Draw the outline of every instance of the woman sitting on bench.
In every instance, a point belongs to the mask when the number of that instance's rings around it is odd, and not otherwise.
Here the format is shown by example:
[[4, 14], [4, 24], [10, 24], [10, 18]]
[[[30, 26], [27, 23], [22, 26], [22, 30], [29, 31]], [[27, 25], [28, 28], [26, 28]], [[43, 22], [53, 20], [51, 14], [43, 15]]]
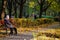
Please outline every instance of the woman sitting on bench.
[[13, 34], [13, 31], [16, 32], [14, 34], [17, 34], [17, 30], [12, 23], [11, 21], [10, 23], [9, 16], [8, 14], [4, 20], [6, 27], [8, 27], [10, 29], [10, 33], [8, 34]]

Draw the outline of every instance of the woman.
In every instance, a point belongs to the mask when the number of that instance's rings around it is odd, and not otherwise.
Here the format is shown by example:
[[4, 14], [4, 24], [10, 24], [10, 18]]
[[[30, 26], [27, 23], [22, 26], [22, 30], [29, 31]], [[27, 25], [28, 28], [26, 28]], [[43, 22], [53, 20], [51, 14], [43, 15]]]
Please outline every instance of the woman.
[[17, 31], [15, 22], [13, 16], [10, 18], [10, 21], [13, 26], [14, 27], [10, 28], [11, 32], [13, 33], [14, 30], [15, 33], [14, 34], [17, 34]]
[[7, 15], [4, 21], [6, 26], [6, 27], [10, 28], [10, 35], [11, 33], [12, 35], [14, 30], [16, 35], [17, 34], [17, 30], [14, 26], [12, 22], [10, 21], [9, 16], [10, 15]]

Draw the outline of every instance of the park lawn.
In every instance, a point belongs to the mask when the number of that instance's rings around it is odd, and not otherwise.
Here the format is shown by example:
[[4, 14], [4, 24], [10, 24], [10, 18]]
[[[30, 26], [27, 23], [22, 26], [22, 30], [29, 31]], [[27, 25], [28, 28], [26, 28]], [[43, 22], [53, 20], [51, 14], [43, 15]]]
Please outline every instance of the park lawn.
[[40, 32], [36, 34], [35, 35], [33, 39], [31, 40], [60, 40], [60, 29], [49, 29], [44, 32]]
[[[25, 32], [26, 30], [26, 32], [35, 30], [39, 30], [39, 29], [47, 27], [45, 28], [49, 27], [47, 26], [58, 24], [58, 22], [55, 22], [51, 24], [44, 24], [37, 26], [32, 27], [34, 26], [31, 27], [19, 27], [17, 28], [18, 32], [20, 31], [21, 32]], [[51, 30], [52, 30], [52, 29], [51, 28]]]
[[[18, 29], [17, 27], [18, 33], [21, 33], [34, 31], [36, 30], [37, 31], [43, 28], [40, 27], [42, 26], [43, 27], [50, 25], [56, 24], [58, 23], [53, 23], [51, 24], [43, 24], [40, 26], [34, 27], [18, 27]], [[57, 34], [59, 37], [60, 33], [60, 29], [51, 29], [47, 30], [43, 33], [46, 33]], [[44, 34], [41, 33], [43, 32], [39, 32], [35, 35], [37, 36], [36, 39], [38, 36], [38, 39], [42, 39], [39, 37], [42, 36], [45, 38], [47, 36]], [[1, 34], [0, 36], [4, 37], [8, 35], [3, 35]], [[32, 32], [33, 36], [34, 36], [35, 32], [34, 35], [33, 32]], [[41, 34], [42, 34], [43, 35], [41, 35]], [[34, 37], [34, 38], [35, 38], [36, 37]], [[49, 38], [50, 38], [50, 37], [49, 36]], [[54, 38], [54, 37], [53, 36], [53, 38]]]
[[[47, 30], [45, 30], [45, 31], [43, 30], [43, 31], [38, 33], [38, 35], [42, 33], [44, 34], [44, 33], [50, 33], [54, 35], [55, 34], [55, 35], [60, 35], [60, 29], [47, 29]], [[44, 32], [43, 32], [44, 31]], [[60, 36], [59, 37], [60, 37]]]
[[60, 40], [60, 38], [54, 38], [43, 36], [39, 36], [39, 37], [31, 39], [32, 40]]

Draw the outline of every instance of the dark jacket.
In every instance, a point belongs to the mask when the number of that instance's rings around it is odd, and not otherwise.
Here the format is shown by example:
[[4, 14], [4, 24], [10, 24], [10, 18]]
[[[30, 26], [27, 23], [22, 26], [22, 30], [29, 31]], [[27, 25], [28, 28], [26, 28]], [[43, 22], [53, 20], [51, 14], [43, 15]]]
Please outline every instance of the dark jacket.
[[10, 21], [5, 18], [4, 21], [5, 27], [9, 27], [6, 25], [11, 25]]

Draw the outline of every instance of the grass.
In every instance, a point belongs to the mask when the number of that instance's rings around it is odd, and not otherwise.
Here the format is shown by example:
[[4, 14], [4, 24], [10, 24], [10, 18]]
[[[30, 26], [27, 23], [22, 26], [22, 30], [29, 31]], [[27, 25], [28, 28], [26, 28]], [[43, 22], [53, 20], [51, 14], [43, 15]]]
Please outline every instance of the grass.
[[[33, 34], [34, 37], [33, 40], [60, 40], [60, 29], [47, 29], [47, 30], [43, 30], [43, 29], [45, 26], [54, 25], [57, 24], [57, 22], [51, 24], [43, 24], [39, 26], [36, 26], [36, 27], [20, 27], [16, 29], [18, 30], [18, 32], [23, 33], [23, 32], [30, 32], [30, 31], [34, 31], [37, 30], [37, 31], [40, 30], [38, 33], [34, 33], [34, 32], [31, 33]], [[1, 36], [3, 37], [4, 35], [0, 35]], [[43, 28], [40, 27], [42, 26]], [[7, 36], [5, 35], [5, 36]], [[42, 30], [41, 29], [42, 29]], [[42, 30], [43, 30], [43, 31]], [[40, 32], [41, 31], [41, 32]]]
[[56, 38], [52, 38], [44, 36], [40, 36], [38, 37], [30, 40], [60, 40], [60, 39]]
[[40, 32], [34, 35], [37, 35], [33, 38], [36, 40], [60, 40], [60, 29], [48, 29], [50, 30], [46, 30], [45, 32]]

